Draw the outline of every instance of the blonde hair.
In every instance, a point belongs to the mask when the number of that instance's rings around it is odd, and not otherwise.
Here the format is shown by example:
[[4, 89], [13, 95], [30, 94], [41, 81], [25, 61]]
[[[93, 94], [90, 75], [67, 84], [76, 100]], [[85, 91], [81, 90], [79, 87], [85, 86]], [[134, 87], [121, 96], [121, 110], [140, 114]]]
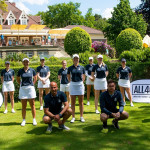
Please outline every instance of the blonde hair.
[[63, 65], [63, 62], [67, 62], [68, 61], [64, 60], [61, 62]]

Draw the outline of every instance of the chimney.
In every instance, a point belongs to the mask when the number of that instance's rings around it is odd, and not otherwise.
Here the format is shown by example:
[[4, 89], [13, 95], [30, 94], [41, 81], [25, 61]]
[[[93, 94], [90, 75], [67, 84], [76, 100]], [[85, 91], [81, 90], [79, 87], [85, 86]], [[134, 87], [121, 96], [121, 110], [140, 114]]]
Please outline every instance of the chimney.
[[14, 2], [11, 3], [11, 4], [16, 7], [16, 3]]

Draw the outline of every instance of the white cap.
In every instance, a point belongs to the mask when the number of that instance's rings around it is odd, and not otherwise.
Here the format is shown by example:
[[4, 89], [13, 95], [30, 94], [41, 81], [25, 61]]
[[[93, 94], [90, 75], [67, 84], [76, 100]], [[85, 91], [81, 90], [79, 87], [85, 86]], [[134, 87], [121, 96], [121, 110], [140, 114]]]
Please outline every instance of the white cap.
[[93, 57], [89, 57], [89, 61], [90, 60], [92, 59], [93, 61]]
[[78, 54], [74, 54], [73, 57], [74, 59], [75, 57], [79, 58], [79, 55]]
[[103, 58], [103, 56], [102, 55], [98, 55], [97, 58]]
[[26, 59], [29, 63], [29, 59], [28, 58], [24, 58], [22, 61], [24, 62]]

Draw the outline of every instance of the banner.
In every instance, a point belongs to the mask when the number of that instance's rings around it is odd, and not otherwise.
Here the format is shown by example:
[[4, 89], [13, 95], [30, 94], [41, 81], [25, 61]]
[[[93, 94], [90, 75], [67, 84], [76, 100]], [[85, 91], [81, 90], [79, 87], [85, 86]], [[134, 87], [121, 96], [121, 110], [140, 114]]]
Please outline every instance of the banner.
[[[132, 97], [133, 102], [137, 102], [150, 103], [150, 79], [144, 79], [142, 80], [137, 80], [130, 83], [130, 89]], [[128, 97], [127, 94], [126, 92], [126, 96]]]

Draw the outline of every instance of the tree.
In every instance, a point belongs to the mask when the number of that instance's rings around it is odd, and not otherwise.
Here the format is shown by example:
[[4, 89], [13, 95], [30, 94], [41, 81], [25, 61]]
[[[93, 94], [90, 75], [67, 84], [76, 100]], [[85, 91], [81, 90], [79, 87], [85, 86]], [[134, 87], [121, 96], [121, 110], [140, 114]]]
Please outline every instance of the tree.
[[144, 20], [148, 23], [147, 34], [149, 34], [150, 36], [150, 0], [141, 0], [142, 3], [135, 9], [135, 12], [138, 14], [142, 14], [144, 18]]
[[99, 30], [104, 31], [105, 28], [109, 25], [106, 19], [105, 18], [101, 18], [101, 19], [96, 20], [94, 24], [95, 28]]
[[69, 2], [68, 4], [64, 3], [53, 5], [52, 6], [48, 6], [48, 8], [49, 10], [45, 12], [39, 12], [38, 15], [40, 15], [44, 23], [45, 24], [51, 28], [59, 28], [67, 26], [67, 25], [82, 24], [83, 20], [84, 22], [84, 17], [80, 14], [83, 13], [79, 10], [80, 4], [81, 3], [77, 3]]
[[82, 53], [86, 51], [90, 51], [91, 47], [91, 39], [89, 34], [84, 30], [79, 27], [74, 27], [76, 28], [71, 29], [67, 34], [65, 38], [64, 45], [65, 51], [70, 55], [77, 53]]
[[100, 20], [98, 19], [102, 19], [102, 16], [98, 14], [95, 14], [94, 17], [95, 17], [95, 21]]
[[0, 9], [3, 11], [7, 11], [7, 3], [6, 5], [5, 0], [0, 0]]
[[105, 36], [107, 37], [108, 41], [109, 41], [115, 46], [117, 36], [118, 36], [121, 31], [127, 28], [132, 28], [136, 30], [140, 33], [142, 37], [144, 37], [147, 29], [147, 24], [144, 20], [142, 16], [143, 15], [136, 15], [136, 14], [130, 7], [130, 5], [129, 0], [120, 0], [120, 3], [114, 8], [114, 12], [112, 14], [112, 18], [108, 19], [108, 21], [109, 25], [104, 29]]

